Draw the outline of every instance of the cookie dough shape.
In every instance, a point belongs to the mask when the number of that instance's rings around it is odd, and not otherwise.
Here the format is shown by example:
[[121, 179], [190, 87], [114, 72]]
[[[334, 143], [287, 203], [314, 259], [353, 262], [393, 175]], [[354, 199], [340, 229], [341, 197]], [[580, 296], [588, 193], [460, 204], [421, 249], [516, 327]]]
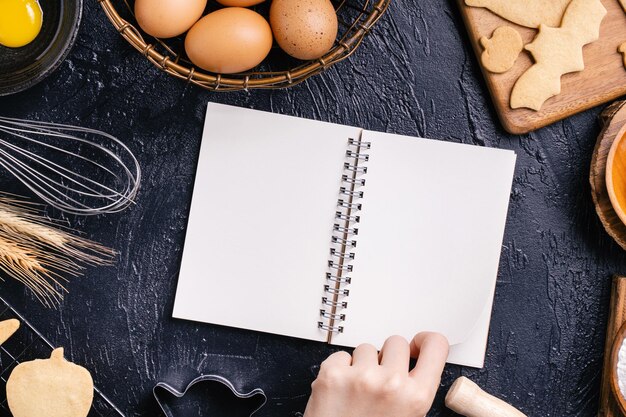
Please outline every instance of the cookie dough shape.
[[4, 344], [20, 327], [20, 321], [16, 319], [8, 319], [0, 322], [0, 345]]
[[[503, 18], [519, 25], [531, 28], [537, 28], [542, 24], [553, 27], [560, 27], [565, 10], [572, 0], [465, 0], [466, 6], [487, 8], [494, 13]], [[620, 0], [625, 2], [626, 0]]]
[[63, 357], [63, 348], [57, 348], [52, 353], [50, 359], [39, 359], [19, 364], [12, 372], [6, 384], [6, 392], [9, 409], [14, 417], [32, 417], [36, 416], [55, 417], [87, 417], [93, 400], [94, 385], [89, 371], [82, 367], [67, 361]]
[[510, 104], [513, 109], [524, 107], [539, 111], [546, 100], [561, 92], [561, 75], [584, 70], [583, 46], [594, 41], [599, 38], [600, 25], [607, 12], [600, 0], [573, 0], [563, 16], [563, 24], [559, 29], [541, 25], [538, 33], [533, 41], [524, 48], [531, 52], [535, 61], [533, 66], [520, 76], [512, 90]]
[[507, 26], [503, 26], [498, 28], [494, 31], [491, 40], [483, 36], [479, 41], [484, 50], [481, 56], [481, 62], [483, 67], [487, 70], [494, 73], [502, 73], [506, 72], [512, 68], [524, 46], [521, 35], [513, 28]]
[[623, 42], [618, 48], [618, 52], [622, 54], [625, 68], [626, 68], [626, 42]]

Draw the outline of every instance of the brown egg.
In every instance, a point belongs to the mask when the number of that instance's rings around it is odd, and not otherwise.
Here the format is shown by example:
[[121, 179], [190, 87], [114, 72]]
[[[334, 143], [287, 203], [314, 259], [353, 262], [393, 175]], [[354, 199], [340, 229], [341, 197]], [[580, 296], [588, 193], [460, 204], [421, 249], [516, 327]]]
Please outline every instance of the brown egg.
[[266, 0], [217, 0], [217, 2], [225, 6], [246, 7], [248, 7], [256, 5], [261, 3], [265, 1]]
[[147, 33], [158, 38], [168, 38], [180, 35], [187, 31], [202, 15], [206, 6], [207, 0], [136, 0], [134, 8], [135, 16], [140, 27]]
[[185, 49], [190, 60], [199, 67], [211, 72], [224, 74], [241, 72], [253, 68], [263, 61], [268, 54], [272, 46], [272, 32], [268, 23], [260, 14], [248, 9], [236, 7], [229, 7], [212, 12], [198, 21], [189, 31], [185, 40]]
[[336, 12], [330, 0], [273, 0], [270, 9], [270, 22], [276, 41], [285, 52], [294, 57], [305, 60], [317, 59], [329, 51], [333, 46], [338, 30], [338, 22]]

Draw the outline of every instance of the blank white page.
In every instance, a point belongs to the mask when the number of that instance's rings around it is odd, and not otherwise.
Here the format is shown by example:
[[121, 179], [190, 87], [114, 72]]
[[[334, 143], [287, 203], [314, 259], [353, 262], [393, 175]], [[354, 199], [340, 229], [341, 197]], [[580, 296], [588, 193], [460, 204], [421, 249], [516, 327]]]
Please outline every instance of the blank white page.
[[[371, 142], [364, 192], [351, 285], [343, 333], [333, 337], [333, 344], [354, 346], [367, 341], [379, 347], [390, 334], [399, 334], [409, 338], [419, 331], [436, 331], [445, 334], [453, 345], [451, 358], [458, 363], [477, 366], [483, 363], [490, 314], [516, 157], [514, 152], [365, 131], [362, 140]], [[464, 352], [461, 343], [471, 340], [473, 344]]]
[[335, 211], [348, 138], [359, 136], [360, 129], [210, 103], [208, 107], [173, 315], [179, 318], [323, 341], [327, 333], [317, 329]]

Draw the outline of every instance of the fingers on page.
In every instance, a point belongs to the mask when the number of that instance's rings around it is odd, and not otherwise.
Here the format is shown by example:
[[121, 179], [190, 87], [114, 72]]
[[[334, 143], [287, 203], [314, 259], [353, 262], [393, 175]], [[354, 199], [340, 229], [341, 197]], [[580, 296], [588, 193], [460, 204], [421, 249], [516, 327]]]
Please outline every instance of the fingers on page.
[[410, 346], [406, 339], [400, 336], [392, 336], [386, 340], [380, 353], [380, 364], [384, 367], [400, 372], [407, 372], [409, 368], [410, 354]]
[[345, 375], [349, 369], [352, 358], [350, 354], [344, 351], [341, 351], [331, 354], [327, 359], [323, 361], [320, 367], [320, 371], [318, 376], [312, 384], [313, 391], [328, 392], [332, 392], [343, 385], [345, 379]]
[[352, 355], [352, 366], [357, 367], [365, 367], [378, 366], [378, 351], [373, 345], [369, 344], [360, 344], [354, 351]]
[[346, 367], [351, 365], [352, 357], [348, 352], [343, 351], [339, 351], [332, 354], [325, 360], [322, 363], [320, 367], [320, 372], [327, 368], [342, 367]]
[[449, 347], [447, 340], [444, 336], [434, 333], [420, 333], [411, 341], [411, 354], [417, 356], [417, 362], [413, 370], [408, 374], [417, 381], [419, 385], [428, 390], [434, 394], [437, 390], [444, 367], [447, 359]]
[[446, 356], [446, 360], [448, 355], [449, 346], [447, 338], [443, 335], [438, 333], [430, 332], [422, 332], [415, 335], [410, 344], [411, 352], [411, 357], [416, 358], [420, 355], [423, 348], [425, 344], [434, 345], [435, 348], [439, 347], [439, 348]]

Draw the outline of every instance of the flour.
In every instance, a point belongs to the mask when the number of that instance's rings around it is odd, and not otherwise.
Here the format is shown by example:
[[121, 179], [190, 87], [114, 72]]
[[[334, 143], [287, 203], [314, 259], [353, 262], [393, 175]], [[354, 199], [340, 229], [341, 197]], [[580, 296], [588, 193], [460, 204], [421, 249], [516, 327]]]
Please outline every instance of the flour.
[[624, 398], [626, 398], [626, 339], [623, 340], [618, 353], [617, 374], [619, 388], [621, 393]]

